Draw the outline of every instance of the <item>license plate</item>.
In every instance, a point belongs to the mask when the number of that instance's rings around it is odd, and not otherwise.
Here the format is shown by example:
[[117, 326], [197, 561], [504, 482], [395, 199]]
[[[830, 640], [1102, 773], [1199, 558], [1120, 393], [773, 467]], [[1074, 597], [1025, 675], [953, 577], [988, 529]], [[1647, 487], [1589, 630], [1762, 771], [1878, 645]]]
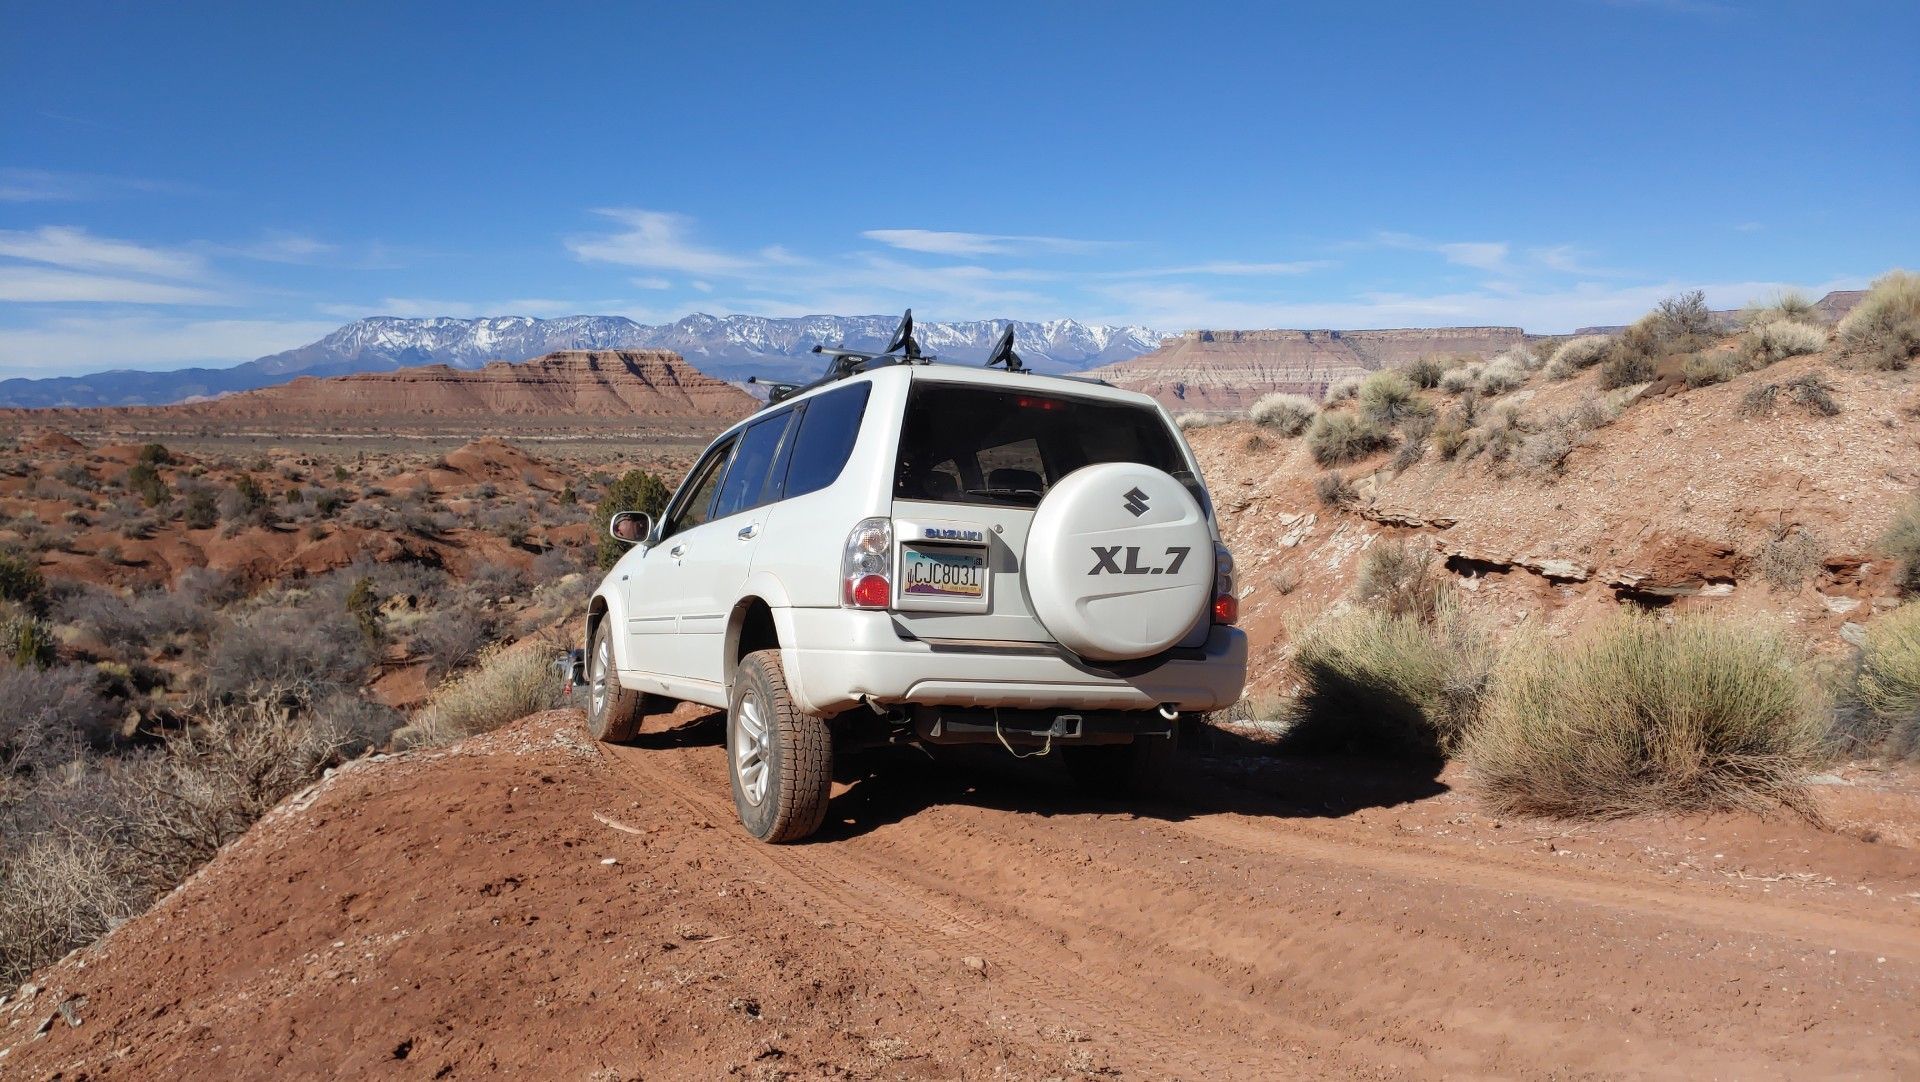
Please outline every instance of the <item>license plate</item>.
[[977, 599], [983, 597], [985, 585], [985, 553], [960, 550], [932, 551], [908, 545], [903, 552], [903, 594], [911, 596], [927, 596]]

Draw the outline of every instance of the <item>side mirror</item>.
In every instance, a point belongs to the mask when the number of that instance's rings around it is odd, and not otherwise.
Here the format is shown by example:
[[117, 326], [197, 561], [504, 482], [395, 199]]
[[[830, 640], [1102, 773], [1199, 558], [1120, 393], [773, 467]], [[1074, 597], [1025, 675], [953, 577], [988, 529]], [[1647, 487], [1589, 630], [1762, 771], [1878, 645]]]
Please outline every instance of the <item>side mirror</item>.
[[613, 515], [609, 523], [609, 534], [616, 540], [631, 544], [644, 544], [650, 536], [653, 523], [650, 515], [643, 512], [623, 511]]

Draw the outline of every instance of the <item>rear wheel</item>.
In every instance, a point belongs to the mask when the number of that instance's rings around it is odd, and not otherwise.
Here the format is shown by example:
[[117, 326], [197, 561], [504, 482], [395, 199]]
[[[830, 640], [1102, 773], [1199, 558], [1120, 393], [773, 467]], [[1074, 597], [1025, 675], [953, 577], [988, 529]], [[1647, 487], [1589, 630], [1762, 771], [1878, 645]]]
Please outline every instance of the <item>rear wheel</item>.
[[1178, 729], [1172, 736], [1136, 736], [1130, 744], [1059, 748], [1062, 762], [1075, 781], [1085, 789], [1107, 796], [1164, 795], [1172, 789], [1177, 765]]
[[618, 742], [630, 740], [637, 734], [645, 716], [645, 695], [621, 687], [614, 661], [611, 620], [603, 616], [596, 629], [587, 656], [588, 706], [588, 731], [596, 740]]
[[736, 669], [729, 701], [727, 742], [732, 792], [742, 824], [753, 837], [771, 843], [793, 842], [814, 834], [824, 820], [829, 800], [832, 774], [832, 735], [825, 718], [799, 710], [786, 686], [778, 650], [761, 650], [748, 655]]

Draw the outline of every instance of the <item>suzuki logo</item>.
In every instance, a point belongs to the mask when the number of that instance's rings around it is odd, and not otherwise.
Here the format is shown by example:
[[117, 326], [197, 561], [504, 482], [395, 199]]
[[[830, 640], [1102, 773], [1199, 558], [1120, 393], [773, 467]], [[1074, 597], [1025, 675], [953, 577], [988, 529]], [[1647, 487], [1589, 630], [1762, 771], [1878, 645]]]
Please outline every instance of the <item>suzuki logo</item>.
[[1124, 508], [1136, 517], [1143, 515], [1149, 508], [1147, 494], [1136, 487], [1125, 494]]

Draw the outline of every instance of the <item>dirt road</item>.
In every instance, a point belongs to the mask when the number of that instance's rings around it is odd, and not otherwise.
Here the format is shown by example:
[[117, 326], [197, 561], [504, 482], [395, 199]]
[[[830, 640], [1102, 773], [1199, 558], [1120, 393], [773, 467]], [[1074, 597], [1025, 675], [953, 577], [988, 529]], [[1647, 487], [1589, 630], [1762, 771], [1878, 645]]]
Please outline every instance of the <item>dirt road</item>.
[[[543, 1077], [1010, 1077], [1241, 1078], [1499, 1075], [1518, 1077], [1913, 1075], [1920, 1067], [1920, 864], [1913, 849], [1785, 822], [1739, 818], [1579, 829], [1487, 819], [1442, 778], [1220, 754], [1197, 757], [1186, 798], [1137, 808], [1084, 798], [1047, 764], [988, 757], [938, 765], [905, 753], [851, 764], [821, 839], [777, 849], [750, 843], [734, 824], [716, 723], [696, 720], [604, 753], [586, 746], [575, 715], [556, 712], [450, 753], [357, 766], [235, 846], [157, 911], [52, 972], [28, 1011], [0, 1005], [0, 1076], [135, 1077], [196, 1068], [234, 1075], [342, 1072], [454, 1078], [533, 1070]], [[86, 994], [85, 1024], [22, 1040], [59, 998]]]

